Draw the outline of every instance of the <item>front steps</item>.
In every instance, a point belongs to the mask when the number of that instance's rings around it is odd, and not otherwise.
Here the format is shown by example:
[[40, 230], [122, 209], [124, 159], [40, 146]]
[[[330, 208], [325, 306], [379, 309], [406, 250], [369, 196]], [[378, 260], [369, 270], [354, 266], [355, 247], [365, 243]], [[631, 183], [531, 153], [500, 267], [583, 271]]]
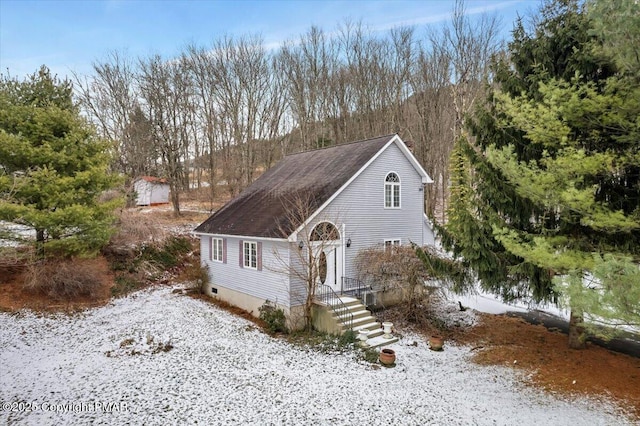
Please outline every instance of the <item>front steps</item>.
[[381, 325], [366, 308], [359, 299], [347, 296], [340, 296], [342, 302], [326, 308], [332, 315], [340, 330], [344, 331], [348, 330], [349, 326], [348, 322], [353, 314], [352, 330], [358, 334], [360, 330], [369, 330], [369, 337], [366, 342], [369, 347], [377, 347], [386, 345], [399, 341], [395, 336], [388, 339], [383, 337], [383, 330]]

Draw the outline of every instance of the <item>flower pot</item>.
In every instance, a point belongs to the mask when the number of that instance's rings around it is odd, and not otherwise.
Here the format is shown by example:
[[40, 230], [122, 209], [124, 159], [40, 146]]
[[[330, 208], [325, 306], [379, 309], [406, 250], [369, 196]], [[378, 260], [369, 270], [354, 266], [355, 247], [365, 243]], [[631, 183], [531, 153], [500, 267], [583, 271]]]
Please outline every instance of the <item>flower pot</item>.
[[438, 335], [434, 335], [430, 337], [429, 341], [430, 349], [436, 351], [441, 351], [443, 347], [444, 342], [444, 338]]
[[380, 353], [379, 358], [380, 363], [386, 366], [390, 366], [394, 364], [396, 359], [395, 351], [391, 349], [385, 348], [386, 349], [382, 349]]

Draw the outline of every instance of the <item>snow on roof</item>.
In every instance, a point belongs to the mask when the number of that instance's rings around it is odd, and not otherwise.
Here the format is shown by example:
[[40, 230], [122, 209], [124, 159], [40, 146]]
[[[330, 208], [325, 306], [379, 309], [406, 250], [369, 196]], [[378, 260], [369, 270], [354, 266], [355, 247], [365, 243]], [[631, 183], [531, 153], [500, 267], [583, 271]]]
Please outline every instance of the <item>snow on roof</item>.
[[[376, 369], [349, 353], [324, 353], [295, 346], [262, 333], [251, 323], [204, 302], [172, 293], [170, 287], [160, 287], [135, 293], [104, 306], [75, 315], [44, 316], [26, 312], [15, 315], [0, 312], [0, 366], [0, 394], [3, 402], [24, 401], [37, 404], [40, 409], [14, 412], [0, 410], [0, 423], [85, 425], [89, 423], [112, 424], [166, 424], [168, 418], [173, 424], [391, 424], [502, 425], [631, 424], [613, 404], [588, 399], [555, 396], [521, 385], [522, 378], [514, 370], [504, 367], [483, 367], [470, 362], [471, 347], [446, 345], [444, 352], [432, 352], [421, 337], [407, 335], [392, 347], [397, 353], [397, 367]], [[120, 412], [107, 412], [69, 405], [94, 402], [119, 404]], [[169, 342], [174, 347], [167, 352], [160, 349]], [[68, 412], [48, 411], [57, 406]]]

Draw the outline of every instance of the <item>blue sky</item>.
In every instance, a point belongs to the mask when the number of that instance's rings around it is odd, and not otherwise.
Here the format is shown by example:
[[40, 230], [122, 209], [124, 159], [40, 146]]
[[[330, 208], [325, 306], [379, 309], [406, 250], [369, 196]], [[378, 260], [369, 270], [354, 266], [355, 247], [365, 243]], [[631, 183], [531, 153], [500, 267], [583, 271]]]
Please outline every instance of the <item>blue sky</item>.
[[[91, 63], [103, 60], [109, 53], [116, 50], [135, 57], [158, 53], [166, 57], [173, 57], [191, 42], [203, 47], [225, 34], [234, 35], [261, 34], [267, 46], [277, 46], [285, 40], [294, 39], [315, 24], [328, 32], [347, 19], [361, 22], [376, 30], [384, 30], [401, 25], [416, 25], [419, 31], [428, 24], [438, 24], [448, 20], [453, 6], [453, 0], [373, 1], [358, 0], [346, 1], [277, 1], [273, 0], [253, 1], [219, 1], [196, 0], [191, 1], [75, 0], [58, 1], [0, 0], [0, 72], [22, 77], [36, 71], [43, 63], [60, 76], [68, 75], [73, 71], [83, 74], [91, 73]], [[466, 0], [467, 13], [489, 12], [497, 14], [502, 20], [504, 35], [508, 36], [517, 14], [524, 15], [538, 7], [540, 0]]]

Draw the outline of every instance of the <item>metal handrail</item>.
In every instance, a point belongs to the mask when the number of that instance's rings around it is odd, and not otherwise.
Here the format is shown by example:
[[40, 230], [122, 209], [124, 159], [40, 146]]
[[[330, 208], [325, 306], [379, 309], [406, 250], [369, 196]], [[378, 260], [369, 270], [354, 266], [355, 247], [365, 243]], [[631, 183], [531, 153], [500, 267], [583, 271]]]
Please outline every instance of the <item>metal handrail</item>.
[[[349, 310], [340, 297], [331, 287], [325, 284], [318, 284], [315, 295], [318, 300], [325, 305], [330, 306], [334, 314], [340, 319], [341, 323], [347, 325], [349, 330], [353, 330], [353, 313]], [[340, 307], [341, 312], [336, 311]]]
[[372, 290], [371, 286], [366, 284], [362, 281], [358, 279], [342, 276], [342, 291], [345, 293], [355, 293], [356, 297], [362, 297], [362, 292], [365, 290]]

